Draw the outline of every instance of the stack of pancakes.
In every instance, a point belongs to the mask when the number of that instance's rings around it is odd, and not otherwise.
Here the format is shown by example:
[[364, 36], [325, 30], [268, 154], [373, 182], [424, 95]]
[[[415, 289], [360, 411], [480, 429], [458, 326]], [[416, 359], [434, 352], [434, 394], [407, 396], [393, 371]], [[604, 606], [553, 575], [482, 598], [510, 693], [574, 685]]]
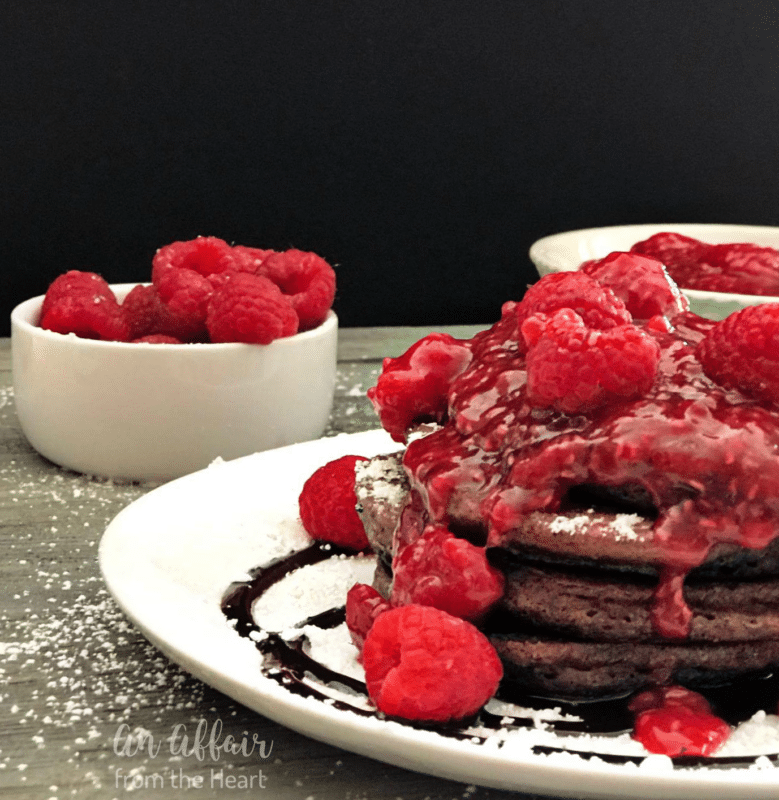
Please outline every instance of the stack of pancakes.
[[[724, 684], [737, 677], [763, 674], [779, 666], [779, 538], [762, 551], [721, 542], [712, 547], [703, 563], [691, 570], [684, 580], [684, 598], [693, 615], [685, 638], [662, 638], [652, 623], [653, 598], [662, 566], [662, 547], [655, 541], [653, 508], [640, 493], [619, 494], [610, 489], [585, 486], [569, 493], [563, 506], [554, 512], [534, 511], [486, 552], [491, 563], [506, 573], [506, 592], [482, 625], [504, 663], [503, 695], [515, 693], [578, 700], [621, 696], [646, 687], [674, 682], [698, 689]], [[399, 452], [361, 462], [357, 468], [358, 511], [378, 558], [374, 587], [389, 597], [399, 520], [410, 499], [410, 487]], [[478, 544], [486, 544], [486, 533], [472, 528], [458, 532]]]

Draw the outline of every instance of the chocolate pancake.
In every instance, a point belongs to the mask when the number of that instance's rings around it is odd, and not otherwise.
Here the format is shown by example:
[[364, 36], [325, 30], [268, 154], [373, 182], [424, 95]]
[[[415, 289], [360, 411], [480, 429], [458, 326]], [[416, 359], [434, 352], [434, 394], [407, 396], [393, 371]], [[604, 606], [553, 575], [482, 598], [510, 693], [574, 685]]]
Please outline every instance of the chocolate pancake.
[[[505, 674], [500, 696], [512, 700], [528, 694], [567, 700], [587, 700], [621, 696], [655, 685], [678, 683], [697, 690], [726, 684], [739, 677], [763, 674], [779, 666], [779, 581], [730, 584], [704, 583], [688, 588], [688, 599], [693, 609], [692, 635], [686, 640], [670, 641], [657, 638], [650, 621], [652, 591], [647, 582], [612, 581], [533, 567], [509, 573], [505, 597], [482, 626], [503, 661]], [[387, 598], [391, 592], [392, 572], [386, 560], [378, 559], [373, 586]]]
[[357, 500], [357, 510], [374, 551], [391, 559], [393, 544], [393, 534], [409, 495], [409, 484], [402, 466], [402, 452], [375, 456], [369, 460], [356, 462], [355, 471], [355, 493]]
[[652, 686], [674, 683], [698, 690], [724, 685], [742, 677], [762, 674], [779, 664], [779, 641], [732, 643], [720, 645], [659, 643], [611, 643], [566, 641], [530, 636], [524, 637], [490, 636], [491, 641], [503, 662], [505, 675], [500, 694], [510, 698], [514, 695], [533, 694], [545, 697], [570, 700], [587, 700], [621, 696]]
[[[570, 493], [566, 509], [555, 513], [539, 511], [530, 513], [519, 526], [508, 533], [500, 548], [491, 548], [492, 555], [509, 569], [513, 559], [517, 561], [631, 572], [656, 576], [662, 564], [662, 548], [655, 544], [652, 513], [644, 498], [628, 490], [587, 486]], [[374, 457], [357, 465], [355, 489], [358, 502], [357, 509], [374, 550], [391, 558], [393, 550], [393, 536], [403, 510], [408, 502], [410, 487], [403, 465], [401, 451]], [[745, 548], [735, 543], [718, 543], [709, 550], [702, 564], [690, 571], [688, 582], [700, 579], [733, 581], [779, 576], [779, 539], [775, 539], [764, 549]]]
[[[596, 641], [658, 642], [659, 638], [651, 622], [653, 584], [625, 579], [613, 581], [600, 574], [586, 575], [529, 567], [509, 573], [506, 591], [498, 609], [509, 616], [503, 626], [555, 632], [559, 636]], [[685, 641], [715, 643], [758, 641], [779, 638], [779, 580], [732, 583], [702, 582], [686, 586], [685, 595], [693, 613], [690, 632]]]
[[[523, 683], [533, 691], [566, 697], [610, 695], [668, 681], [707, 683], [779, 666], [779, 489], [779, 407], [737, 376], [715, 379], [709, 357], [722, 332], [715, 323], [690, 313], [677, 288], [657, 274], [645, 284], [631, 268], [630, 274], [605, 274], [603, 287], [590, 278], [546, 276], [518, 303], [504, 303], [501, 320], [469, 341], [433, 334], [396, 359], [386, 359], [377, 384], [368, 394], [385, 428], [406, 450], [361, 468], [356, 485], [362, 519], [379, 558], [376, 587], [389, 592], [394, 555], [432, 523], [485, 549], [486, 558], [506, 576], [506, 591], [480, 624], [503, 657], [508, 683]], [[422, 436], [409, 435], [420, 420], [435, 419], [437, 428]], [[652, 315], [636, 300], [635, 290], [652, 296]], [[616, 297], [604, 301], [603, 288], [613, 289]], [[760, 339], [761, 333], [751, 328], [741, 333]]]
[[[489, 560], [506, 574], [506, 593], [482, 626], [505, 664], [504, 696], [527, 692], [564, 699], [585, 699], [617, 696], [660, 683], [679, 682], [696, 689], [721, 684], [741, 675], [764, 671], [779, 665], [779, 553], [776, 541], [762, 552], [722, 545], [688, 576], [683, 593], [692, 613], [689, 636], [680, 642], [659, 638], [651, 618], [658, 566], [653, 540], [653, 520], [639, 502], [626, 502], [625, 495], [598, 494], [598, 508], [572, 508], [560, 513], [533, 512], [501, 548], [488, 549]], [[402, 453], [392, 453], [357, 465], [358, 509], [378, 558], [374, 587], [387, 598], [391, 591], [394, 535], [409, 498], [409, 487], [402, 463]]]

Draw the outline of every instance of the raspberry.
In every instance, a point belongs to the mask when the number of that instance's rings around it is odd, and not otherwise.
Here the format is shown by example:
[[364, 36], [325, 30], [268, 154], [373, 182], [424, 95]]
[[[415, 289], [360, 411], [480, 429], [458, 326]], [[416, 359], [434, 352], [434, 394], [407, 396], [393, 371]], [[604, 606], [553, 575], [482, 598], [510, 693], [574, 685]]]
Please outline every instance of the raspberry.
[[138, 285], [133, 288], [124, 299], [122, 307], [130, 328], [130, 339], [134, 340], [153, 335], [160, 335], [172, 337], [182, 342], [194, 341], [193, 332], [200, 333], [202, 338], [202, 331], [199, 326], [194, 329], [190, 320], [175, 314], [161, 299], [154, 285]]
[[447, 393], [452, 381], [466, 369], [471, 360], [471, 353], [468, 346], [447, 334], [433, 333], [420, 340], [398, 358], [386, 358], [376, 385], [368, 390], [367, 395], [379, 416], [382, 425], [396, 442], [404, 442], [407, 430], [413, 421], [433, 419], [441, 423], [447, 411]]
[[235, 259], [235, 270], [261, 274], [259, 271], [267, 257], [276, 251], [238, 245], [234, 245], [232, 249], [232, 254]]
[[214, 289], [209, 279], [188, 268], [180, 268], [166, 270], [160, 276], [156, 286], [158, 294], [173, 316], [180, 321], [181, 329], [180, 338], [189, 339], [202, 338], [206, 336], [206, 320], [208, 305]]
[[377, 617], [365, 641], [363, 655], [367, 689], [378, 710], [388, 715], [405, 719], [442, 722], [469, 717], [477, 713], [495, 692], [502, 676], [502, 665], [494, 649], [486, 637], [472, 624], [429, 606], [408, 605], [386, 611]]
[[356, 510], [357, 501], [354, 488], [355, 480], [354, 468], [357, 461], [367, 459], [356, 455], [347, 455], [328, 463], [316, 470], [306, 481], [299, 497], [299, 511], [304, 528], [313, 539], [337, 544], [357, 550], [364, 550], [370, 546]]
[[688, 236], [671, 232], [661, 232], [651, 236], [647, 239], [636, 243], [631, 247], [630, 252], [656, 259], [665, 265], [669, 273], [678, 285], [691, 288], [689, 283], [700, 271], [700, 263], [706, 260], [710, 245]]
[[201, 236], [191, 240], [174, 242], [163, 247], [158, 250], [152, 260], [152, 282], [157, 286], [162, 275], [172, 268], [183, 268], [192, 270], [204, 276], [222, 272], [231, 269], [237, 269], [236, 258], [230, 245], [225, 241], [216, 237], [205, 237]]
[[419, 604], [432, 606], [455, 616], [475, 622], [482, 618], [484, 614], [503, 594], [505, 583], [504, 575], [488, 563], [485, 550], [455, 536], [445, 527], [432, 525], [427, 527], [420, 538], [400, 551], [393, 561], [393, 579], [391, 601], [393, 605]]
[[298, 317], [277, 286], [266, 278], [246, 273], [236, 272], [213, 293], [208, 308], [206, 324], [212, 342], [239, 342], [267, 344], [276, 339], [296, 334], [298, 327]]
[[61, 300], [65, 300], [74, 295], [86, 294], [109, 299], [113, 294], [107, 282], [98, 273], [76, 270], [72, 270], [58, 276], [49, 286], [43, 299], [41, 310], [41, 316], [45, 316], [52, 306]]
[[658, 258], [665, 264], [671, 277], [682, 287], [707, 291], [730, 292], [768, 296], [779, 295], [779, 250], [748, 243], [734, 243], [711, 245], [692, 238], [672, 233], [660, 233], [642, 242], [636, 243], [630, 251]]
[[674, 316], [678, 313], [689, 309], [689, 303], [669, 276], [662, 263], [656, 259], [630, 253], [614, 252], [602, 259], [591, 261], [581, 267], [582, 271], [613, 291], [624, 304], [634, 319], [647, 320], [657, 315]]
[[107, 282], [97, 273], [73, 270], [61, 275], [52, 282], [44, 297], [41, 310], [40, 328], [65, 334], [72, 333], [82, 338], [118, 341], [127, 341], [130, 337], [130, 329], [126, 317]]
[[698, 281], [697, 288], [706, 290], [734, 292], [748, 294], [775, 296], [779, 295], [779, 251], [772, 248], [745, 243], [712, 245], [709, 249], [705, 260], [721, 274], [704, 277], [703, 281]]
[[347, 594], [345, 611], [346, 615], [346, 624], [353, 642], [360, 652], [359, 659], [362, 660], [362, 652], [365, 640], [376, 618], [385, 611], [389, 610], [393, 606], [374, 588], [366, 584], [357, 583], [353, 585]]
[[715, 716], [705, 698], [696, 693], [679, 686], [668, 686], [644, 692], [631, 701], [629, 708], [635, 715], [633, 738], [641, 742], [648, 751], [673, 757], [686, 756], [708, 756], [713, 754], [731, 734], [731, 728], [725, 721]]
[[283, 252], [272, 252], [264, 257], [257, 273], [267, 277], [275, 283], [288, 298], [300, 320], [300, 330], [309, 330], [319, 325], [325, 318], [333, 302], [335, 291], [335, 271], [323, 258], [314, 253], [291, 249]]
[[551, 314], [562, 308], [572, 308], [582, 319], [587, 327], [602, 330], [632, 322], [630, 312], [612, 290], [602, 285], [588, 275], [581, 272], [563, 272], [546, 275], [527, 290], [522, 300], [517, 307], [518, 324], [520, 328], [526, 319], [538, 313]]
[[527, 376], [528, 398], [531, 404], [539, 408], [553, 407], [564, 413], [571, 414], [587, 411], [619, 398], [628, 399], [646, 394], [654, 381], [660, 357], [660, 349], [656, 341], [632, 324], [618, 326], [605, 331], [588, 329], [580, 316], [570, 309], [561, 309], [549, 317], [539, 314], [526, 320], [522, 327], [522, 334], [529, 346], [527, 357]]
[[182, 341], [174, 337], [162, 334], [151, 334], [132, 340], [133, 343], [166, 344], [183, 344]]
[[776, 403], [779, 396], [779, 303], [767, 303], [748, 307], [730, 315], [715, 325], [697, 345], [696, 353], [706, 375], [724, 388], [737, 389], [748, 395], [769, 403]]

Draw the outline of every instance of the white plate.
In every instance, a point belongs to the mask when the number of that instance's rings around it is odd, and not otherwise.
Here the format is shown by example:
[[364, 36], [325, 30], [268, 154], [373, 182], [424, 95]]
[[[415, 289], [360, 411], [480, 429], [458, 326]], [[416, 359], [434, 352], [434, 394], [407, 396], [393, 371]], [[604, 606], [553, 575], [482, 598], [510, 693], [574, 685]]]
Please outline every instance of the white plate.
[[[310, 543], [297, 518], [297, 498], [303, 483], [315, 468], [347, 452], [369, 456], [398, 448], [383, 431], [372, 431], [300, 444], [218, 464], [155, 489], [123, 510], [106, 530], [100, 545], [100, 562], [105, 580], [115, 599], [141, 631], [171, 659], [202, 680], [263, 715], [301, 733], [360, 754], [431, 775], [496, 788], [551, 795], [596, 798], [678, 798], [779, 799], [779, 770], [763, 757], [762, 767], [672, 768], [668, 758], [639, 756], [635, 763], [611, 763], [588, 754], [643, 753], [628, 737], [564, 737], [540, 726], [515, 730], [507, 729], [483, 738], [473, 728], [474, 740], [454, 738], [294, 694], [263, 673], [263, 658], [252, 640], [238, 635], [221, 611], [220, 602], [231, 582], [248, 579], [248, 570]], [[343, 568], [337, 593], [343, 597], [353, 580], [369, 574], [370, 563], [354, 561], [356, 572]], [[570, 753], [541, 754], [538, 745], [584, 751], [584, 757]], [[296, 591], [287, 580], [274, 588], [282, 595]], [[347, 705], [360, 706], [360, 699], [343, 693]], [[262, 609], [254, 616], [265, 625]]]
[[[666, 231], [675, 232], [712, 244], [746, 242], [779, 249], [779, 227], [723, 224], [687, 224], [670, 223], [627, 225], [576, 230], [550, 235], [535, 242], [530, 248], [529, 255], [541, 276], [554, 272], [576, 270], [583, 261], [603, 257], [614, 251], [627, 251], [635, 243], [644, 240], [657, 233]], [[688, 297], [692, 311], [707, 318], [719, 320], [744, 307], [769, 302], [779, 302], [779, 298], [773, 297], [683, 289], [683, 293]]]

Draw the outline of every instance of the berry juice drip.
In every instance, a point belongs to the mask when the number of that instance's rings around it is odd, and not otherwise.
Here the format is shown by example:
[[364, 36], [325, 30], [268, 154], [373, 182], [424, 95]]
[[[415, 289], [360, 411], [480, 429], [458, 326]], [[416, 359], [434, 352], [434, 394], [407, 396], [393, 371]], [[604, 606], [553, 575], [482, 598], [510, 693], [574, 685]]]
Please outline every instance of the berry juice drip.
[[[501, 322], [467, 342], [452, 340], [451, 346], [459, 357], [466, 346], [473, 358], [449, 383], [446, 414], [438, 431], [409, 443], [403, 460], [414, 490], [422, 499], [427, 513], [433, 522], [487, 530], [487, 545], [501, 547], [531, 511], [557, 512], [570, 491], [582, 485], [639, 489], [656, 508], [651, 559], [659, 576], [652, 617], [657, 634], [670, 639], [684, 638], [689, 631], [690, 614], [682, 590], [685, 576], [721, 546], [763, 550], [779, 533], [779, 415], [739, 392], [718, 386], [704, 374], [694, 347], [715, 324], [690, 313], [679, 313], [664, 327], [655, 320], [634, 325], [655, 341], [660, 352], [653, 386], [636, 397], [614, 398], [586, 410], [564, 413], [552, 407], [539, 408], [529, 388], [526, 347], [517, 328], [517, 305], [506, 304]], [[447, 343], [436, 341], [438, 351]]]
[[707, 700], [701, 695], [679, 686], [667, 686], [641, 693], [632, 700], [629, 706], [635, 715], [633, 736], [650, 752], [671, 757], [711, 756], [724, 744], [731, 732], [730, 726], [714, 714]]

